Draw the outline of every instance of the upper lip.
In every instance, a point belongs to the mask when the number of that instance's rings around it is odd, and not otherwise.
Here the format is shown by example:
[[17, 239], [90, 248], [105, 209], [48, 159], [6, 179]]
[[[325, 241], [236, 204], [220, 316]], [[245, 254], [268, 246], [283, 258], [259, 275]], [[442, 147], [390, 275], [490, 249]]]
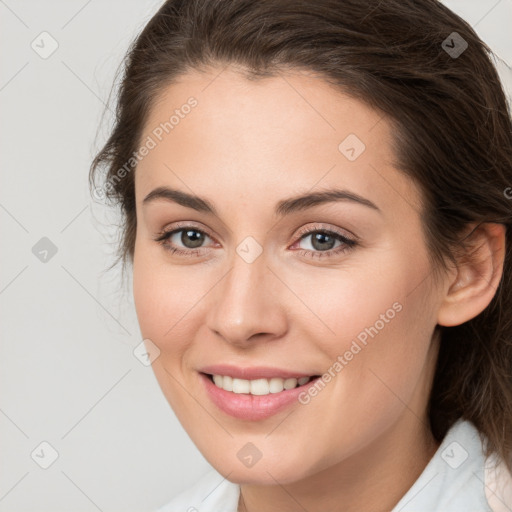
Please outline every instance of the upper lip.
[[269, 379], [274, 377], [286, 379], [287, 378], [292, 378], [309, 377], [315, 375], [314, 373], [306, 373], [298, 371], [292, 371], [279, 368], [258, 366], [246, 367], [245, 368], [232, 366], [227, 364], [220, 364], [216, 365], [211, 365], [203, 367], [199, 370], [204, 373], [214, 375], [230, 376], [236, 378], [247, 380], [253, 380], [263, 378]]

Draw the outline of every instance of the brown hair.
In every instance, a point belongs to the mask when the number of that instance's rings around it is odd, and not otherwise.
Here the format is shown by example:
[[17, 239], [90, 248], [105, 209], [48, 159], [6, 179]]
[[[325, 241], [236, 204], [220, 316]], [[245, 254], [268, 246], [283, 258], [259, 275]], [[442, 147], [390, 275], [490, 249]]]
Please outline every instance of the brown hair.
[[[314, 72], [341, 90], [383, 113], [392, 125], [397, 168], [414, 180], [423, 194], [422, 218], [425, 237], [435, 277], [456, 261], [456, 254], [467, 249], [462, 236], [471, 223], [498, 222], [506, 225], [506, 251], [503, 277], [490, 304], [481, 314], [457, 327], [437, 327], [441, 335], [440, 350], [428, 410], [433, 435], [439, 442], [458, 418], [470, 420], [487, 439], [486, 454], [498, 453], [512, 472], [512, 314], [511, 238], [512, 132], [511, 113], [489, 49], [466, 22], [436, 0], [169, 0], [163, 4], [129, 48], [118, 96], [115, 124], [109, 139], [91, 164], [90, 182], [93, 187], [100, 167], [106, 168], [104, 193], [109, 201], [120, 206], [124, 221], [118, 261], [133, 261], [136, 226], [134, 179], [136, 160], [129, 158], [136, 152], [148, 113], [159, 93], [188, 70], [201, 70], [211, 66], [234, 65], [250, 79], [271, 77], [286, 69], [302, 69]], [[451, 50], [464, 48], [464, 40], [468, 46], [459, 56]]]

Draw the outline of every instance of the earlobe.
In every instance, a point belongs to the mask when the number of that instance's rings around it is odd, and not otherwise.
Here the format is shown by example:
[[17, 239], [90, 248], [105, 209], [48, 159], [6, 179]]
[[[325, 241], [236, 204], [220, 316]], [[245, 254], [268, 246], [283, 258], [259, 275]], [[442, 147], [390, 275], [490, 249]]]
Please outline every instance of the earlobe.
[[475, 228], [468, 239], [468, 249], [458, 262], [456, 276], [449, 285], [438, 312], [438, 324], [444, 326], [454, 326], [459, 325], [477, 316], [487, 307], [494, 297], [503, 273], [506, 240], [505, 235], [505, 225], [494, 223], [484, 223]]

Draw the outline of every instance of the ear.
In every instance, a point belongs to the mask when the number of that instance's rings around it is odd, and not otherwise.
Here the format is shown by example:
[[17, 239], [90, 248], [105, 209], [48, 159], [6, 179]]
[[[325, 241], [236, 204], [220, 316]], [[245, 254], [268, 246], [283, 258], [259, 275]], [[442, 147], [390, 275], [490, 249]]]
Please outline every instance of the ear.
[[483, 223], [477, 227], [471, 226], [467, 252], [461, 256], [457, 264], [456, 275], [448, 284], [448, 288], [443, 299], [438, 312], [438, 324], [445, 326], [454, 326], [459, 325], [477, 316], [488, 306], [495, 294], [502, 276], [505, 254], [505, 225], [494, 223]]

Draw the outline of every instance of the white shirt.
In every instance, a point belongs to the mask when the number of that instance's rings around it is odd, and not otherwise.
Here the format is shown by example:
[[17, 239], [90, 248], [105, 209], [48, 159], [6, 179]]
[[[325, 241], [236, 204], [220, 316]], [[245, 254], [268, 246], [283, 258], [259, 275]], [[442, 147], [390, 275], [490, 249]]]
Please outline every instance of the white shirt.
[[[512, 512], [512, 477], [502, 460], [496, 467], [494, 463], [498, 460], [494, 455], [486, 459], [477, 429], [471, 422], [459, 419], [447, 433], [440, 446], [419, 477], [391, 512]], [[237, 512], [240, 489], [239, 485], [227, 480], [212, 468], [192, 486], [182, 492], [155, 512]]]

